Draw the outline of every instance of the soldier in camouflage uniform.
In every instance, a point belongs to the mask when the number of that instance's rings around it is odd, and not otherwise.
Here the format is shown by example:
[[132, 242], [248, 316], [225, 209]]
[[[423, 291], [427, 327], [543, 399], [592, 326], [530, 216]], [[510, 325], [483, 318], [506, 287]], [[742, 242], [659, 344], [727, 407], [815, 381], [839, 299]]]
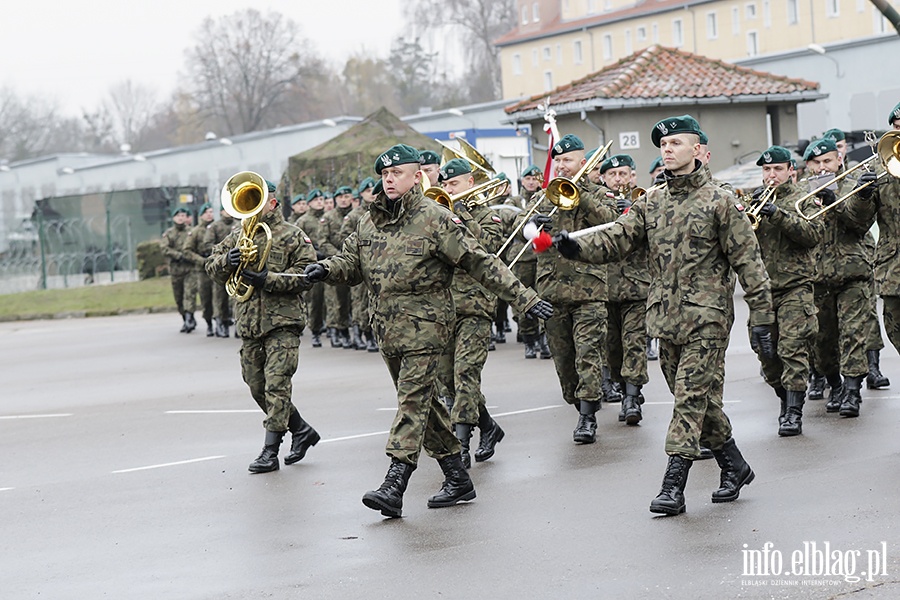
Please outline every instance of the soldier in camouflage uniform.
[[[815, 303], [818, 310], [818, 333], [815, 340], [814, 361], [818, 371], [824, 374], [832, 388], [826, 411], [837, 412], [846, 417], [858, 417], [861, 400], [860, 387], [868, 371], [866, 347], [872, 289], [870, 281], [873, 271], [871, 251], [864, 239], [875, 220], [875, 205], [855, 194], [823, 216], [824, 232], [820, 246], [817, 272], [819, 278], [815, 287]], [[811, 173], [838, 173], [843, 171], [835, 143], [829, 139], [811, 142], [804, 157]], [[834, 202], [838, 195], [849, 193], [857, 183], [849, 177], [845, 177], [839, 184], [836, 192], [826, 189], [817, 195], [826, 207]]]
[[[216, 337], [226, 338], [230, 336], [229, 328], [232, 323], [232, 316], [231, 301], [223, 285], [213, 280], [212, 287], [213, 316], [215, 323], [215, 331]], [[206, 231], [203, 244], [210, 249], [224, 240], [239, 225], [233, 217], [222, 210], [218, 219], [211, 224]]]
[[[327, 319], [329, 330], [333, 331], [332, 347], [341, 347], [345, 349], [355, 349], [349, 333], [351, 306], [351, 294], [350, 287], [346, 285], [336, 285], [329, 288], [332, 292]], [[333, 253], [337, 253], [343, 243], [342, 228], [345, 220], [352, 210], [352, 189], [348, 186], [341, 186], [334, 191], [335, 208], [324, 215], [328, 223], [329, 239], [329, 248], [333, 248]]]
[[[366, 350], [370, 352], [377, 352], [378, 348], [370, 325], [369, 296], [368, 289], [362, 284], [357, 284], [351, 288], [351, 342], [357, 350]], [[367, 176], [360, 184], [358, 190], [361, 200], [360, 205], [352, 210], [344, 220], [340, 235], [341, 239], [346, 239], [356, 228], [359, 221], [374, 199], [373, 191], [376, 181], [372, 178]]]
[[439, 186], [439, 176], [441, 157], [439, 154], [431, 150], [421, 150], [421, 170], [427, 176], [427, 180], [424, 186], [429, 187]]
[[[480, 429], [481, 443], [475, 454], [476, 461], [481, 462], [493, 456], [496, 444], [504, 438], [504, 432], [489, 414], [481, 388], [482, 373], [487, 357], [496, 300], [496, 296], [487, 291], [464, 270], [458, 267], [453, 274], [451, 293], [455, 309], [455, 327], [451, 334], [450, 344], [441, 366], [441, 378], [451, 400], [452, 407], [450, 417], [461, 446], [461, 459], [466, 469], [471, 467], [470, 439], [476, 423]], [[453, 212], [487, 252], [495, 253], [502, 242], [501, 220], [495, 211], [482, 204], [470, 204], [471, 211], [463, 201], [457, 201]], [[475, 186], [470, 164], [462, 159], [452, 159], [441, 167], [441, 183], [451, 197], [458, 196]]]
[[211, 204], [205, 202], [200, 208], [198, 214], [198, 225], [190, 231], [188, 240], [186, 245], [185, 252], [191, 262], [195, 265], [192, 275], [195, 281], [195, 286], [199, 293], [202, 314], [207, 326], [206, 336], [212, 338], [215, 334], [212, 319], [213, 318], [212, 281], [204, 270], [204, 264], [211, 251], [212, 245], [207, 242], [206, 236], [207, 230], [213, 221], [214, 216]]
[[[247, 300], [236, 303], [237, 331], [242, 340], [240, 359], [243, 378], [253, 398], [266, 415], [263, 424], [266, 431], [264, 447], [257, 459], [250, 464], [249, 471], [255, 474], [279, 470], [278, 452], [285, 433], [290, 430], [292, 435], [291, 450], [284, 462], [289, 465], [302, 460], [310, 447], [318, 443], [320, 436], [301, 416], [292, 400], [292, 378], [298, 366], [299, 350], [299, 334], [304, 324], [306, 308], [299, 292], [306, 287], [306, 280], [299, 276], [305, 267], [316, 260], [312, 242], [302, 230], [284, 220], [275, 193], [275, 183], [267, 182], [268, 198], [259, 216], [259, 222], [267, 224], [271, 230], [272, 246], [266, 262], [259, 271], [244, 270], [240, 277], [255, 289]], [[241, 263], [241, 252], [237, 245], [242, 232], [238, 229], [214, 248], [205, 265], [208, 274], [223, 285]], [[253, 240], [260, 248], [265, 244], [266, 236], [262, 228], [258, 228]]]
[[[607, 308], [606, 266], [589, 265], [565, 258], [553, 247], [537, 257], [537, 292], [555, 306], [554, 316], [546, 321], [545, 328], [564, 400], [579, 411], [579, 419], [573, 435], [574, 442], [587, 444], [595, 442], [597, 425], [595, 413], [600, 408], [602, 371], [605, 359]], [[617, 217], [615, 203], [595, 196], [593, 191], [596, 187], [583, 179], [577, 183], [580, 191], [578, 207], [568, 211], [560, 209], [551, 219], [546, 216], [554, 208], [549, 199], [542, 200], [537, 213], [531, 220], [536, 226], [551, 224], [552, 231], [575, 230], [612, 221]], [[585, 163], [584, 145], [578, 137], [568, 133], [551, 150], [558, 176], [573, 177]]]
[[[772, 146], [760, 155], [757, 164], [762, 167], [764, 186], [754, 194], [754, 206], [763, 200], [764, 193], [768, 199], [760, 210], [756, 232], [762, 258], [770, 278], [775, 316], [772, 335], [777, 354], [769, 359], [758, 352], [766, 382], [774, 389], [781, 402], [778, 436], [794, 436], [802, 433], [802, 411], [805, 400], [809, 367], [808, 349], [817, 327], [813, 288], [816, 268], [816, 250], [821, 240], [824, 227], [821, 219], [806, 221], [795, 210], [796, 201], [807, 191], [793, 182], [794, 171], [789, 150], [779, 146]], [[808, 199], [802, 206], [805, 214], [811, 214], [817, 208], [813, 199]]]
[[[309, 192], [306, 199], [309, 207], [308, 212], [295, 223], [312, 239], [318, 261], [336, 252], [329, 242], [329, 225], [325, 217], [324, 206], [324, 193], [317, 188]], [[312, 336], [311, 345], [314, 349], [322, 346], [320, 336], [325, 329], [325, 286], [321, 284], [311, 285], [306, 294], [309, 306], [308, 322]]]
[[302, 216], [308, 212], [309, 208], [305, 194], [296, 194], [291, 201], [291, 214], [288, 219], [289, 222], [296, 225]]
[[193, 313], [195, 309], [196, 295], [196, 288], [192, 274], [192, 263], [185, 250], [190, 235], [192, 218], [190, 210], [184, 207], [178, 207], [172, 212], [173, 225], [163, 233], [160, 244], [162, 253], [168, 260], [172, 289], [178, 312], [183, 318], [183, 325], [179, 332], [190, 333], [196, 328], [196, 323]]
[[701, 443], [712, 450], [721, 469], [721, 487], [712, 494], [713, 503], [737, 500], [741, 487], [751, 482], [755, 475], [736, 446], [722, 400], [725, 352], [734, 318], [732, 269], [738, 273], [750, 311], [751, 339], [767, 356], [773, 353], [770, 327], [774, 320], [770, 287], [753, 230], [741, 207], [732, 195], [711, 183], [709, 172], [700, 161], [699, 129], [693, 119], [672, 116], [656, 124], [650, 138], [660, 150], [665, 164], [666, 185], [638, 199], [627, 213], [608, 229], [576, 241], [561, 231], [555, 242], [562, 254], [592, 262], [608, 262], [620, 259], [642, 246], [649, 247], [651, 281], [647, 304], [647, 324], [650, 334], [660, 339], [660, 366], [676, 401], [665, 444], [669, 460], [659, 495], [651, 503], [650, 512], [673, 515], [685, 512], [684, 490], [691, 463], [699, 457]]
[[[650, 280], [648, 259], [646, 247], [642, 246], [623, 260], [609, 263], [607, 285], [609, 292], [607, 307], [608, 311], [607, 352], [610, 377], [624, 389], [618, 420], [630, 425], [637, 425], [642, 419], [642, 406], [644, 399], [640, 389], [649, 381], [647, 369], [646, 303]], [[619, 213], [627, 212], [631, 205], [630, 195], [635, 163], [629, 154], [618, 154], [608, 158], [600, 164], [599, 171], [605, 186], [600, 191], [615, 201]]]
[[306, 268], [309, 280], [351, 284], [363, 282], [372, 294], [374, 320], [373, 327], [381, 352], [397, 389], [398, 406], [386, 450], [393, 461], [381, 486], [363, 496], [363, 504], [390, 517], [402, 516], [402, 497], [411, 473], [416, 467], [422, 447], [439, 462], [445, 477], [441, 491], [427, 502], [430, 508], [449, 506], [475, 497], [474, 486], [461, 462], [459, 442], [451, 430], [447, 410], [438, 399], [436, 384], [440, 359], [447, 349], [456, 316], [449, 288], [455, 267], [462, 267], [480, 283], [524, 311], [530, 309], [540, 316], [552, 315], [552, 307], [518, 282], [500, 260], [485, 251], [452, 213], [422, 195], [418, 149], [399, 143], [378, 157], [374, 169], [383, 179], [383, 188], [343, 246], [341, 253]]

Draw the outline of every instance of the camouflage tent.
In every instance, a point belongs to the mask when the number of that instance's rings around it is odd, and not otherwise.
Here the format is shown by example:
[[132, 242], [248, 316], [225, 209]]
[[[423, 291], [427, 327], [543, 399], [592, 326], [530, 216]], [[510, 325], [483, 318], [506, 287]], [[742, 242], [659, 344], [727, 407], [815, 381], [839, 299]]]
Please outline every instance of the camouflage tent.
[[375, 176], [374, 163], [379, 154], [395, 144], [402, 143], [421, 149], [441, 150], [440, 145], [432, 139], [417, 132], [383, 107], [333, 139], [290, 158], [286, 175], [287, 182], [290, 186], [290, 197], [317, 187], [332, 191], [342, 185], [356, 186], [364, 177]]

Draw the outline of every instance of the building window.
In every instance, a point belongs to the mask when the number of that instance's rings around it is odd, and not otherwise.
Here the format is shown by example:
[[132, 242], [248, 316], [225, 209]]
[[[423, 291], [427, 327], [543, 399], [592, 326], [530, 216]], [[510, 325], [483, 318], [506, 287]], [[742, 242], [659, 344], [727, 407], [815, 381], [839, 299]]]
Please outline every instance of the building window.
[[745, 8], [746, 17], [748, 20], [752, 20], [756, 18], [757, 14], [756, 9], [756, 3], [748, 3]]
[[630, 29], [626, 29], [624, 33], [625, 45], [625, 54], [628, 55], [633, 54], [632, 34]]
[[827, 17], [832, 18], [839, 17], [840, 0], [826, 0], [826, 13]]
[[536, 2], [534, 4], [533, 2], [532, 13], [532, 18], [533, 22], [540, 22], [539, 4], [540, 3]]
[[869, 3], [865, 0], [857, 0], [856, 5], [857, 3], [857, 12], [860, 13], [864, 12], [866, 4], [868, 4]]
[[604, 12], [608, 12], [612, 10], [612, 0], [604, 0]]
[[522, 25], [526, 25], [528, 22], [528, 7], [523, 5], [522, 10]]
[[561, 66], [563, 63], [562, 51], [562, 47], [561, 44], [557, 44], [556, 49], [557, 65]]
[[573, 42], [573, 58], [574, 64], [582, 64], [583, 60], [582, 49], [582, 44], [581, 40], [577, 40]]
[[739, 35], [741, 31], [740, 22], [740, 13], [738, 7], [734, 7], [732, 10], [732, 29], [733, 35]]
[[717, 15], [714, 11], [707, 14], [707, 38], [711, 40], [717, 39], [718, 35], [717, 19]]
[[787, 7], [788, 25], [794, 25], [798, 24], [799, 20], [798, 5], [798, 0], [787, 0]]
[[659, 31], [658, 24], [656, 23], [652, 23], [651, 27], [652, 39], [652, 43], [656, 44], [659, 43]]
[[552, 54], [550, 46], [544, 46], [542, 52], [543, 58], [546, 62], [547, 61], [551, 60], [552, 56]]
[[588, 14], [593, 14], [597, 12], [597, 0], [588, 0]]
[[883, 34], [887, 32], [888, 21], [877, 9], [873, 9], [873, 19], [874, 17], [873, 29], [875, 34]]
[[548, 92], [553, 90], [552, 72], [548, 71], [544, 71], [544, 91]]
[[747, 34], [747, 48], [748, 56], [757, 56], [759, 51], [758, 46], [758, 36], [756, 31], [749, 31]]
[[603, 56], [604, 60], [611, 60], [613, 52], [612, 45], [612, 37], [609, 33], [603, 36], [602, 45], [603, 43]]
[[538, 54], [539, 54], [537, 49], [536, 48], [532, 50], [532, 63], [533, 67], [537, 67], [539, 62]]
[[512, 56], [512, 67], [514, 75], [522, 75], [522, 63], [520, 54], [517, 53]]
[[672, 21], [672, 43], [674, 47], [679, 47], [683, 46], [683, 25], [681, 19], [676, 19]]
[[647, 37], [647, 32], [645, 26], [637, 27], [636, 32], [637, 41], [642, 42], [646, 41]]
[[767, 28], [771, 28], [771, 15], [770, 0], [763, 0], [763, 14], [764, 26]]

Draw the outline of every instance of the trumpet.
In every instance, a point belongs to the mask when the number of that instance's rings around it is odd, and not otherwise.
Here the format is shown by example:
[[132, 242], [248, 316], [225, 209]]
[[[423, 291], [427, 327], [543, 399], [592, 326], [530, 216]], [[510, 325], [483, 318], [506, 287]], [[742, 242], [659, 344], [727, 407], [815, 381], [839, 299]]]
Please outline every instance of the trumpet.
[[749, 207], [745, 212], [751, 223], [752, 230], [757, 230], [760, 223], [760, 214], [763, 207], [768, 203], [774, 201], [776, 197], [775, 193], [778, 185], [772, 184], [767, 186], [759, 198], [748, 203]]
[[[454, 196], [450, 196], [443, 188], [436, 186], [430, 187], [424, 190], [423, 195], [431, 199], [452, 211], [455, 204], [461, 201], [469, 207], [477, 205], [485, 204], [496, 196], [497, 192], [509, 184], [506, 180], [494, 178], [484, 182]], [[484, 195], [480, 198], [475, 197], [479, 195]]]
[[[236, 246], [241, 251], [241, 262], [226, 282], [225, 288], [228, 295], [241, 302], [248, 300], [253, 293], [254, 286], [247, 284], [240, 275], [252, 264], [256, 263], [254, 270], [259, 271], [264, 268], [272, 245], [272, 234], [268, 225], [259, 221], [259, 216], [265, 205], [268, 198], [268, 187], [263, 177], [253, 171], [243, 171], [234, 175], [227, 180], [221, 192], [221, 201], [224, 212], [241, 221], [241, 234]], [[259, 229], [263, 229], [267, 240], [261, 250], [253, 239]]]

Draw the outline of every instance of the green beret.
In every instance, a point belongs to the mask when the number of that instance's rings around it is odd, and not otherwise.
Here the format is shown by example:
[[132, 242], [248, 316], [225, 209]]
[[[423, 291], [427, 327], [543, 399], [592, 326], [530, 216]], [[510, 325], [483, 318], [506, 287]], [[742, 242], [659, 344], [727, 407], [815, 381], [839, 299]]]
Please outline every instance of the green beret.
[[505, 181], [509, 181], [509, 179], [505, 172], [500, 172], [496, 174], [495, 178], [499, 180]]
[[624, 154], [618, 154], [606, 159], [600, 166], [600, 173], [602, 174], [610, 169], [625, 166], [635, 169], [635, 164], [633, 159], [630, 155]]
[[813, 156], [817, 157], [832, 151], [837, 152], [837, 148], [834, 141], [826, 138], [827, 139], [815, 140], [811, 141], [809, 145], [808, 145], [804, 154], [804, 160], [808, 160]]
[[369, 188], [374, 187], [375, 183], [374, 179], [370, 177], [366, 177], [359, 185], [357, 193], [361, 194], [364, 191]]
[[468, 174], [472, 172], [469, 162], [464, 159], [458, 158], [449, 161], [440, 168], [439, 180], [442, 181], [464, 174]]
[[900, 103], [898, 103], [891, 112], [888, 117], [888, 124], [891, 125], [893, 124], [893, 121], [900, 119]]
[[326, 199], [333, 198], [333, 194], [331, 191], [327, 190], [325, 190], [323, 195]]
[[420, 154], [421, 158], [420, 163], [423, 165], [427, 165], [432, 164], [439, 165], [441, 161], [441, 156], [437, 153], [431, 150], [422, 150]]
[[397, 144], [389, 149], [378, 157], [375, 163], [374, 169], [377, 174], [381, 175], [383, 168], [391, 166], [414, 163], [419, 165], [421, 156], [420, 152], [416, 149], [406, 144]]
[[383, 180], [379, 178], [379, 179], [375, 180], [375, 182], [373, 186], [373, 194], [376, 195], [380, 194], [383, 190]]
[[765, 164], [786, 163], [790, 163], [792, 159], [791, 158], [790, 151], [781, 146], [774, 145], [762, 153], [756, 162], [757, 166], [762, 166]]
[[658, 155], [655, 159], [651, 164], [650, 168], [648, 172], [648, 173], [652, 173], [657, 169], [663, 165], [662, 157]]
[[699, 143], [702, 145], [708, 145], [709, 141], [708, 136], [701, 130], [700, 130], [698, 136], [699, 134]]
[[584, 150], [584, 145], [581, 139], [572, 134], [566, 134], [554, 145], [551, 151], [551, 158], [554, 158], [559, 155], [578, 150]]
[[840, 141], [844, 141], [846, 138], [844, 133], [841, 129], [833, 128], [826, 131], [822, 134], [822, 139], [830, 139], [835, 142]]
[[213, 208], [211, 203], [207, 202], [202, 205], [198, 211], [198, 215], [200, 215], [204, 214], [207, 210], [211, 210]]
[[319, 188], [315, 188], [308, 193], [306, 198], [307, 202], [314, 200], [315, 198], [324, 197], [323, 193]]
[[530, 165], [522, 172], [521, 177], [532, 176], [541, 176], [542, 174], [541, 170], [534, 164]]
[[596, 153], [599, 148], [593, 148], [585, 153], [585, 158], [586, 160], [590, 160], [592, 156]]
[[353, 189], [349, 186], [341, 186], [336, 189], [333, 196], [337, 196], [345, 194], [353, 194]]
[[275, 193], [277, 188], [276, 184], [268, 180], [265, 180], [267, 185], [268, 191], [270, 193]]
[[656, 147], [660, 147], [660, 142], [663, 137], [678, 134], [696, 134], [699, 138], [702, 134], [697, 121], [689, 115], [682, 115], [684, 116], [669, 117], [658, 122], [654, 127], [651, 133], [651, 138], [653, 143]]
[[190, 216], [192, 214], [190, 210], [188, 208], [181, 206], [175, 208], [172, 212], [172, 217], [173, 217], [179, 213], [184, 213]]
[[298, 194], [292, 198], [291, 204], [292, 206], [301, 201], [305, 201], [306, 197], [302, 194]]

